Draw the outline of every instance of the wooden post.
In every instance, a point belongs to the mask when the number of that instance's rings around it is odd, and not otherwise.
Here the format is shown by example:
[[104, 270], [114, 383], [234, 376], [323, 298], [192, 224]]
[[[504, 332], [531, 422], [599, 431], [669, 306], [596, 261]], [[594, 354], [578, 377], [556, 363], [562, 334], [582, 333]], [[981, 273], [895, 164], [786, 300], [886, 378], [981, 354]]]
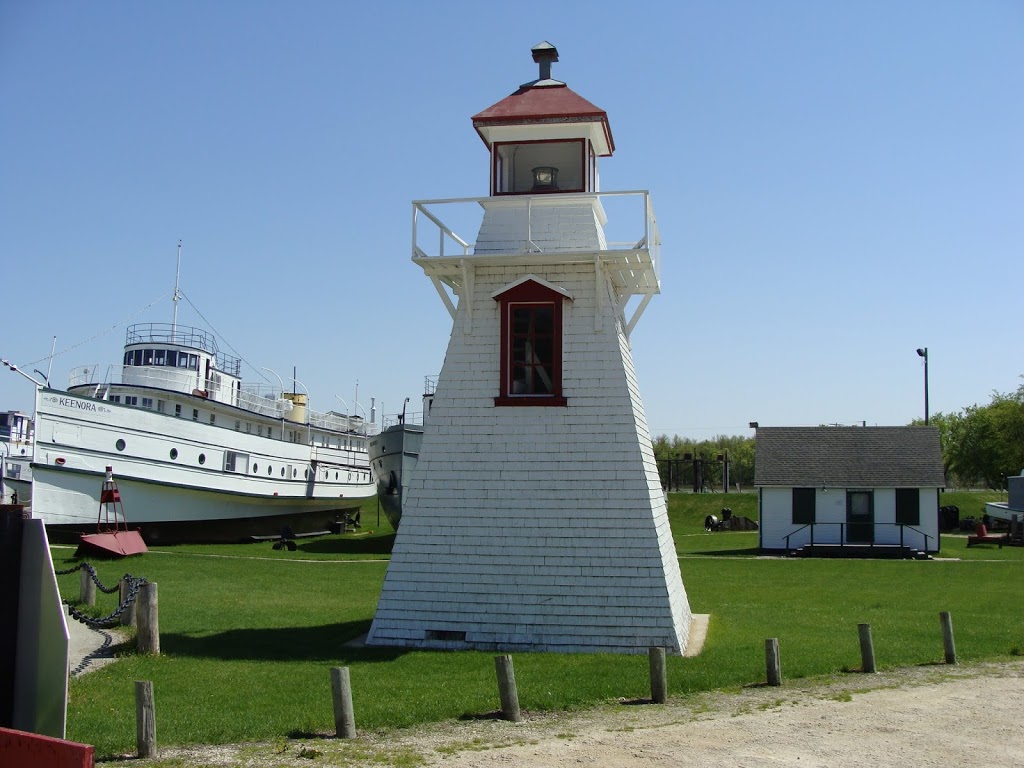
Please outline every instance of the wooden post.
[[951, 616], [948, 611], [940, 612], [940, 621], [942, 629], [945, 661], [946, 664], [957, 664], [957, 660]]
[[140, 654], [160, 655], [158, 612], [157, 583], [148, 582], [142, 585], [138, 594], [139, 605], [137, 613], [137, 649]]
[[[119, 623], [124, 626], [134, 626], [136, 622], [136, 604], [133, 600], [122, 612], [120, 616]], [[122, 578], [119, 583], [119, 604], [123, 604], [127, 598], [129, 591], [129, 584], [127, 580]]]
[[781, 685], [781, 672], [779, 652], [779, 642], [777, 638], [770, 638], [765, 640], [765, 652], [767, 679], [768, 684], [774, 686]]
[[137, 731], [137, 750], [139, 758], [157, 757], [153, 683], [149, 681], [135, 681], [135, 688]]
[[858, 627], [862, 664], [862, 672], [867, 673], [875, 673], [876, 671], [871, 628], [870, 624], [860, 623]]
[[512, 659], [511, 655], [506, 654], [495, 657], [495, 661], [501, 706], [502, 717], [507, 720], [518, 723], [521, 719], [521, 715]]
[[356, 738], [356, 732], [349, 671], [348, 667], [333, 667], [330, 671], [334, 716], [336, 732], [336, 737], [349, 739]]
[[80, 602], [85, 605], [92, 606], [96, 604], [96, 589], [95, 582], [92, 580], [90, 572], [84, 567], [79, 570], [80, 576]]
[[652, 703], [663, 704], [667, 702], [667, 682], [666, 653], [664, 647], [649, 647], [649, 667], [651, 691]]

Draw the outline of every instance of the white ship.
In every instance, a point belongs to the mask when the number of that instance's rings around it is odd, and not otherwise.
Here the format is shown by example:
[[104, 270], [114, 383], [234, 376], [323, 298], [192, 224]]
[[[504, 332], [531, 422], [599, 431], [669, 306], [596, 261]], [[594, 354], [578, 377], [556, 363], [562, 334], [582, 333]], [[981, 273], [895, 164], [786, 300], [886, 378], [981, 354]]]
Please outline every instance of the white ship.
[[437, 382], [437, 376], [427, 376], [425, 380], [421, 412], [409, 412], [403, 407], [402, 413], [393, 418], [382, 418], [382, 428], [379, 434], [370, 439], [368, 446], [370, 463], [377, 485], [378, 501], [392, 527], [397, 530], [401, 519], [403, 496], [410, 476], [417, 464], [423, 437], [424, 421], [429, 412]]
[[165, 324], [137, 324], [128, 328], [120, 377], [101, 379], [99, 365], [74, 368], [68, 389], [37, 388], [31, 512], [57, 534], [95, 528], [106, 466], [113, 467], [129, 523], [140, 528], [148, 544], [188, 541], [228, 541], [278, 533], [287, 525], [295, 532], [327, 529], [333, 521], [375, 494], [366, 445], [373, 425], [356, 416], [313, 412], [307, 408], [307, 394], [241, 384], [241, 359], [220, 352], [215, 336], [201, 329]]
[[265, 385], [242, 385], [240, 358], [222, 352], [215, 336], [203, 329], [177, 325], [177, 303], [181, 297], [176, 280], [174, 295], [174, 321], [170, 324], [138, 324], [128, 327], [121, 366], [84, 366], [73, 369], [66, 391], [36, 382], [31, 514], [43, 520], [54, 541], [97, 530], [101, 492], [108, 467], [112, 468], [129, 525], [140, 529], [147, 544], [246, 540], [252, 537], [330, 530], [376, 493], [366, 446], [376, 426], [357, 415], [310, 411], [307, 392], [288, 391]]

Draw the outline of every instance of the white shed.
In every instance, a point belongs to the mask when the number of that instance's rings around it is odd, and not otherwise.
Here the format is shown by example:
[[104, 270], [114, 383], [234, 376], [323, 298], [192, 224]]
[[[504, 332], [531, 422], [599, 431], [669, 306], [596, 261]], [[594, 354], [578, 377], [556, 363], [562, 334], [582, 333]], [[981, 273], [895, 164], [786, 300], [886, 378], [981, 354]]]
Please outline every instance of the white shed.
[[759, 492], [760, 546], [764, 552], [793, 553], [804, 547], [804, 553], [873, 556], [910, 556], [915, 552], [929, 554], [939, 550], [939, 494], [945, 484], [939, 433], [936, 427], [758, 427], [755, 439], [755, 485]]

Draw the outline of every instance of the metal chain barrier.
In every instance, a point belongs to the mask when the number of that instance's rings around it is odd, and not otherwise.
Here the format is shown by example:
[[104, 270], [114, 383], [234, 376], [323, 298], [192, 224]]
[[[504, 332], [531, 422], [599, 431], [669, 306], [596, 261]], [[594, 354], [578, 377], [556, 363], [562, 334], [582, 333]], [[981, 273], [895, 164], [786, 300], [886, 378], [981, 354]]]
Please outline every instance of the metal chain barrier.
[[[100, 591], [110, 594], [119, 589], [119, 584], [109, 588], [104, 586], [99, 579], [95, 568], [87, 562], [83, 562], [65, 571], [55, 571], [55, 575], [67, 575], [79, 570], [84, 569], [89, 573], [90, 577]], [[125, 578], [131, 578], [127, 573]]]
[[[112, 613], [105, 617], [99, 619], [88, 616], [75, 608], [68, 599], [62, 599], [62, 603], [68, 606], [68, 611], [71, 617], [90, 627], [95, 629], [112, 627], [116, 625], [122, 614], [135, 600], [142, 585], [147, 583], [147, 579], [143, 577], [135, 577], [129, 574], [125, 574], [122, 580], [126, 582], [128, 586], [127, 593], [124, 599]], [[89, 563], [84, 562], [65, 571], [55, 571], [56, 575], [67, 575], [81, 569], [86, 569], [90, 577], [101, 591], [108, 594], [115, 592], [119, 589], [119, 584], [109, 588], [105, 587], [99, 580], [95, 570]]]

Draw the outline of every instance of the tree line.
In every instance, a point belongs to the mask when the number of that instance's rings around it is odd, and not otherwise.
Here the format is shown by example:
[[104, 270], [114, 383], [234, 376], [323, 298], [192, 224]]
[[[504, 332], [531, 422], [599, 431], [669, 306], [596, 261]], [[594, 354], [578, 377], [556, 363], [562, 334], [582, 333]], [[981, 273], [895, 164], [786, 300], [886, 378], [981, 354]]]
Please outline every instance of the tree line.
[[[1024, 468], [1024, 383], [1013, 393], [993, 392], [989, 404], [968, 406], [955, 413], [937, 413], [929, 417], [929, 424], [939, 429], [947, 487], [986, 487], [992, 489], [1005, 489], [1007, 476], [1019, 475]], [[738, 484], [749, 487], [753, 484], [755, 444], [754, 437], [720, 435], [700, 441], [678, 436], [661, 435], [653, 439], [653, 447], [663, 484], [678, 483], [677, 471], [682, 470], [684, 485], [693, 483], [693, 459], [703, 460], [705, 488], [721, 490], [724, 459], [728, 459], [730, 488]], [[923, 425], [923, 419], [916, 419], [911, 425]]]

